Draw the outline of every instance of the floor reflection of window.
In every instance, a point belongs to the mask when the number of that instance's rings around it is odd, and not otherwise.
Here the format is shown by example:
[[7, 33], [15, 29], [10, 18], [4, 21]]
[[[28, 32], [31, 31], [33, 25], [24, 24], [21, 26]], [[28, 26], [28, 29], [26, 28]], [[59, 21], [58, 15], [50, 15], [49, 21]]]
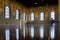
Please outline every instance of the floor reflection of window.
[[34, 21], [34, 13], [31, 13], [31, 21]]
[[19, 10], [16, 10], [16, 19], [19, 19]]
[[31, 29], [31, 36], [33, 39], [34, 35], [34, 26], [32, 24]]
[[11, 30], [7, 29], [6, 28], [5, 33], [6, 40], [10, 40], [10, 31]]
[[40, 37], [43, 38], [44, 36], [44, 27], [42, 26], [40, 26]]
[[23, 28], [23, 35], [25, 39], [25, 28]]
[[55, 12], [51, 12], [50, 17], [51, 18], [54, 20], [55, 20]]
[[16, 28], [16, 39], [18, 40], [19, 38], [19, 30], [20, 29]]
[[55, 37], [55, 24], [53, 24], [52, 28], [51, 26], [50, 35], [51, 39], [54, 39]]
[[43, 21], [44, 19], [44, 13], [42, 11], [40, 14], [40, 20]]
[[5, 9], [5, 18], [9, 18], [10, 10], [8, 6], [6, 6]]

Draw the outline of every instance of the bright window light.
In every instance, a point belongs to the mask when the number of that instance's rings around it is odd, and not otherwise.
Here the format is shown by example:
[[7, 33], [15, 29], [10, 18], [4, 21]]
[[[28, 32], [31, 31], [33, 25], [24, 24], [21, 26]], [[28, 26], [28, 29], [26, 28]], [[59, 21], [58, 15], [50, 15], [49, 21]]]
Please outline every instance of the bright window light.
[[8, 6], [6, 6], [5, 9], [5, 18], [9, 18], [10, 10]]
[[5, 33], [6, 40], [10, 40], [10, 31], [11, 30], [7, 29], [6, 28]]
[[44, 19], [44, 13], [42, 11], [40, 14], [40, 20], [43, 21]]
[[43, 38], [44, 36], [44, 27], [42, 25], [40, 28], [40, 37]]
[[34, 21], [34, 13], [31, 13], [31, 21]]
[[54, 21], [55, 19], [55, 12], [51, 12], [50, 19], [51, 17]]
[[31, 25], [31, 36], [33, 39], [34, 35], [34, 27], [35, 26]]
[[19, 10], [16, 10], [16, 19], [19, 19]]
[[16, 39], [18, 40], [19, 38], [19, 30], [20, 29], [16, 28]]

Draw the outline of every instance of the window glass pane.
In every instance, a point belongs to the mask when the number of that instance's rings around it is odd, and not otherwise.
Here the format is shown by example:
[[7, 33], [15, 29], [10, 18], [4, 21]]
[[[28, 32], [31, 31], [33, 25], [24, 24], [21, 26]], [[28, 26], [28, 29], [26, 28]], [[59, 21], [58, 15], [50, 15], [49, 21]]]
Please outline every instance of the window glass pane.
[[16, 10], [16, 19], [19, 19], [19, 10]]
[[44, 13], [42, 11], [40, 14], [40, 20], [42, 20], [43, 22], [44, 18]]
[[16, 39], [19, 40], [19, 30], [20, 29], [16, 28]]
[[10, 32], [8, 28], [7, 30], [6, 28], [5, 33], [6, 40], [10, 40]]
[[31, 21], [34, 21], [34, 13], [31, 13]]
[[54, 21], [55, 19], [55, 12], [51, 12], [50, 19], [51, 17]]
[[10, 11], [8, 6], [6, 6], [5, 9], [5, 18], [9, 18], [9, 11]]

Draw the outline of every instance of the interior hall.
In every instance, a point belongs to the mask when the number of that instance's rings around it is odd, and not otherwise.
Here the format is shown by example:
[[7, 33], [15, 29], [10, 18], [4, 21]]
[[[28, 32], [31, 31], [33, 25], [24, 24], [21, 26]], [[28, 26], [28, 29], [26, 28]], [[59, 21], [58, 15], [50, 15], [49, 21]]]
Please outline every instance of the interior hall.
[[60, 0], [0, 0], [0, 40], [60, 40]]

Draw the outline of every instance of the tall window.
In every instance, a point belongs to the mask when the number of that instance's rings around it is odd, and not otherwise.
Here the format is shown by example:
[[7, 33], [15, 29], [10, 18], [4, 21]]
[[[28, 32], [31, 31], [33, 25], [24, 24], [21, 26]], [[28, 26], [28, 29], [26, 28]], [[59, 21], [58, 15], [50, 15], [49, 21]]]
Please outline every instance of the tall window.
[[34, 25], [31, 25], [31, 36], [33, 39], [34, 35]]
[[16, 39], [19, 40], [19, 30], [20, 29], [16, 28]]
[[41, 25], [40, 30], [40, 37], [43, 38], [44, 36], [44, 29], [43, 25]]
[[25, 22], [26, 13], [25, 15], [25, 11], [23, 15], [23, 19]]
[[5, 18], [9, 18], [10, 12], [10, 8], [7, 6], [5, 6]]
[[54, 20], [55, 20], [55, 12], [51, 12], [50, 17], [51, 18]]
[[44, 13], [42, 11], [40, 14], [40, 20], [43, 21], [44, 19]]
[[10, 40], [10, 31], [11, 30], [7, 29], [6, 28], [5, 33], [6, 40]]
[[19, 10], [16, 10], [16, 19], [19, 19]]
[[31, 13], [31, 21], [34, 21], [34, 13]]

